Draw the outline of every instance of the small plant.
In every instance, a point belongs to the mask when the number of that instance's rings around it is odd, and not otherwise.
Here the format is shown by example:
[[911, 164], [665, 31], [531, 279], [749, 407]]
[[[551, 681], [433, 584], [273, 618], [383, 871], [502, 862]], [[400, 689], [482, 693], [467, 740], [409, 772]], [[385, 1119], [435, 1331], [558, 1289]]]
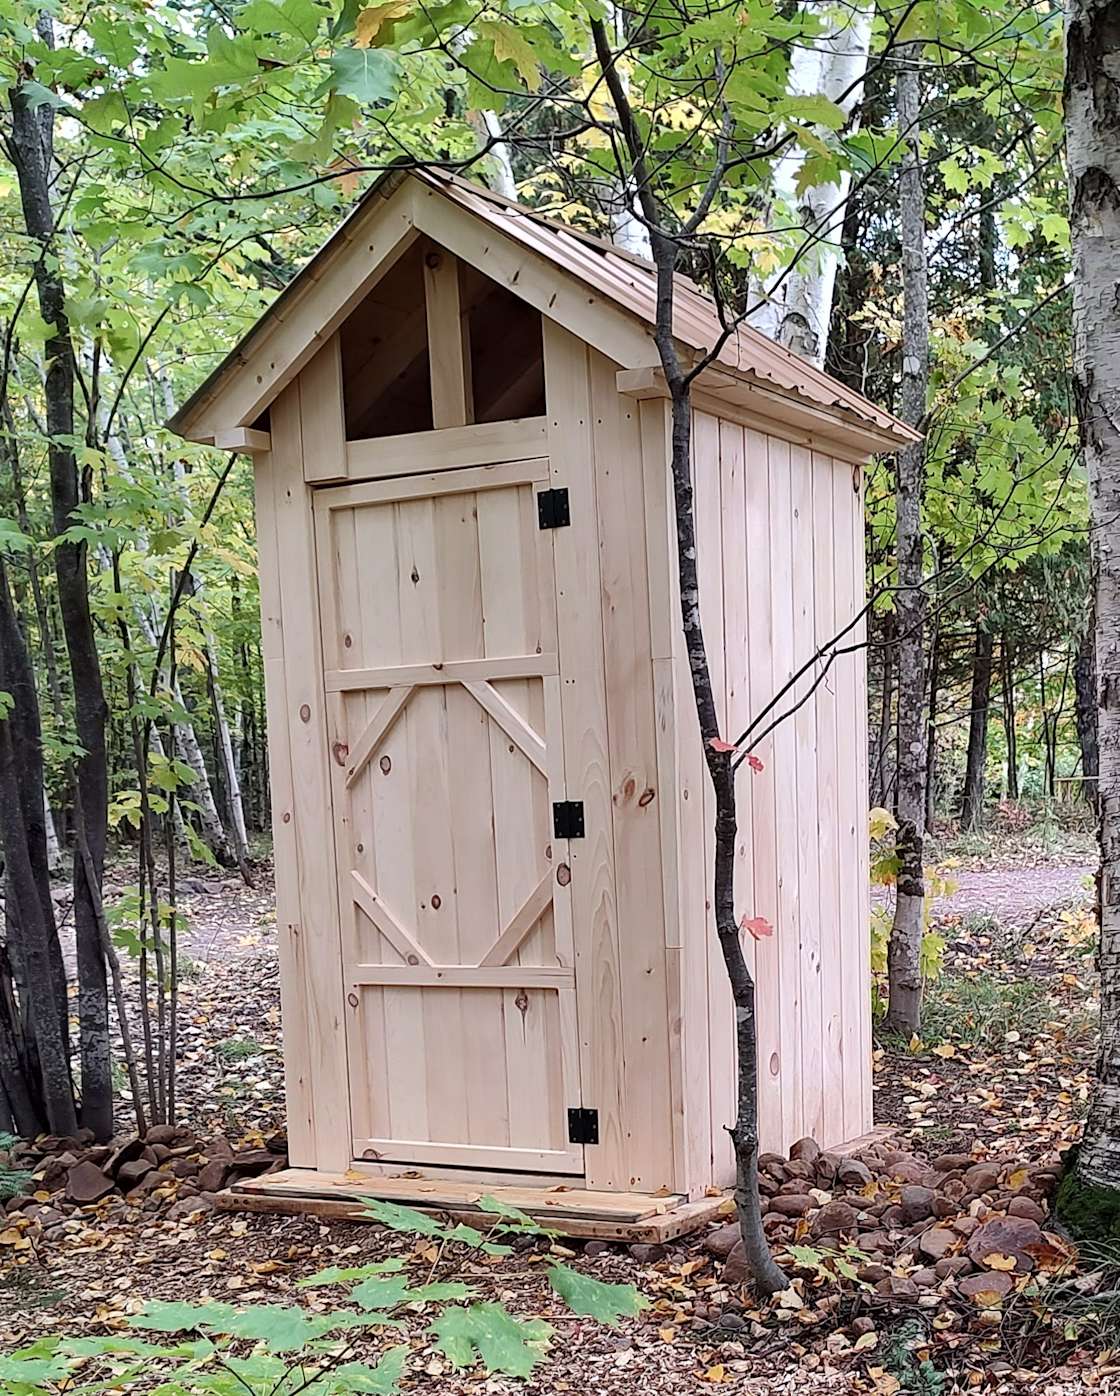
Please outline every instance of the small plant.
[[984, 976], [946, 976], [927, 996], [923, 1011], [923, 1036], [930, 1044], [953, 1039], [979, 1045], [995, 1045], [1006, 1041], [1009, 1033], [1029, 1034], [1041, 1029], [1050, 1016], [1050, 1000], [1043, 982], [1037, 979], [1003, 981]]
[[231, 1062], [243, 1060], [261, 1055], [266, 1049], [260, 1042], [251, 1036], [230, 1038], [218, 1043], [216, 1049], [217, 1053], [223, 1060]]
[[[410, 1319], [431, 1317], [424, 1328], [427, 1338], [453, 1368], [480, 1366], [485, 1372], [524, 1379], [545, 1359], [554, 1329], [540, 1317], [514, 1315], [501, 1302], [477, 1301], [469, 1284], [433, 1279], [440, 1262], [455, 1251], [501, 1257], [512, 1250], [502, 1237], [549, 1234], [530, 1217], [492, 1198], [482, 1197], [479, 1206], [494, 1219], [487, 1233], [464, 1224], [452, 1225], [408, 1208], [366, 1198], [367, 1216], [436, 1250], [426, 1280], [414, 1285], [404, 1259], [396, 1257], [357, 1267], [329, 1267], [301, 1281], [303, 1289], [343, 1289], [343, 1306], [315, 1313], [294, 1305], [257, 1304], [240, 1308], [218, 1302], [193, 1303], [152, 1301], [128, 1325], [146, 1336], [47, 1338], [0, 1359], [0, 1388], [14, 1396], [87, 1396], [128, 1385], [168, 1396], [299, 1396], [392, 1396], [404, 1374], [409, 1344], [392, 1340]], [[572, 1312], [612, 1326], [624, 1315], [636, 1315], [647, 1303], [632, 1285], [607, 1284], [557, 1262], [546, 1270], [550, 1287]]]
[[933, 1365], [925, 1351], [926, 1336], [922, 1327], [916, 1320], [910, 1320], [893, 1329], [881, 1347], [883, 1368], [898, 1382], [898, 1391], [913, 1396], [941, 1396], [947, 1389], [945, 1376]]

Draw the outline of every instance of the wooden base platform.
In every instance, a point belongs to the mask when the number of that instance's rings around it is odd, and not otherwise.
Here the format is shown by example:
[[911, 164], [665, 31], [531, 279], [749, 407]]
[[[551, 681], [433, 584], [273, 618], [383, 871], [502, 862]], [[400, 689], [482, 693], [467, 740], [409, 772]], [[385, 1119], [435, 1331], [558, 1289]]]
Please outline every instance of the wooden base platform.
[[252, 1211], [364, 1220], [363, 1198], [373, 1197], [485, 1227], [490, 1217], [479, 1205], [479, 1198], [488, 1195], [515, 1207], [564, 1236], [657, 1244], [688, 1234], [733, 1208], [729, 1196], [719, 1195], [689, 1202], [684, 1196], [596, 1192], [574, 1187], [491, 1186], [416, 1176], [394, 1177], [369, 1176], [355, 1169], [345, 1174], [320, 1173], [312, 1170], [290, 1168], [261, 1178], [237, 1183], [218, 1195], [218, 1207], [231, 1211]]

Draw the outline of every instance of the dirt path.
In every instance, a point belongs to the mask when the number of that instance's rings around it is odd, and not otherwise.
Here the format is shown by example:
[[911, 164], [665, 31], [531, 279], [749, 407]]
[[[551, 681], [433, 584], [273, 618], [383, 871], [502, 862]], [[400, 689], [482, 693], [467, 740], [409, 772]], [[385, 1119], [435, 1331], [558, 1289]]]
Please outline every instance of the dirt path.
[[1090, 894], [1088, 886], [1095, 872], [1095, 864], [1076, 863], [994, 869], [969, 869], [954, 871], [949, 874], [958, 887], [952, 894], [936, 901], [935, 916], [952, 915], [968, 919], [975, 916], [991, 916], [1010, 928], [1028, 924], [1044, 909]]

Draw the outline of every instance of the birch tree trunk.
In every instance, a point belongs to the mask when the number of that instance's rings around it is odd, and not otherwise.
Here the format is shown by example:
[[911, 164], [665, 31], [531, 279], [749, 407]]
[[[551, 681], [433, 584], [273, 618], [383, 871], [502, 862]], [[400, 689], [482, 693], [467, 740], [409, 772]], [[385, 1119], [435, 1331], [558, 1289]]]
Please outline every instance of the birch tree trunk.
[[985, 776], [991, 681], [993, 666], [993, 637], [991, 631], [978, 626], [975, 638], [971, 687], [969, 732], [960, 820], [962, 830], [977, 831], [982, 827], [985, 787]]
[[1076, 721], [1081, 757], [1082, 782], [1083, 794], [1094, 809], [1097, 805], [1096, 785], [1099, 767], [1096, 696], [1096, 671], [1094, 621], [1091, 617], [1079, 647], [1074, 664], [1075, 701]]
[[[897, 458], [896, 507], [896, 542], [898, 585], [895, 607], [898, 641], [897, 853], [899, 862], [894, 915], [888, 957], [889, 998], [886, 1019], [889, 1028], [909, 1036], [919, 1030], [922, 989], [920, 958], [924, 896], [923, 855], [924, 841], [926, 760], [924, 647], [926, 612], [923, 559], [922, 504], [924, 473], [924, 441], [908, 446]], [[898, 47], [897, 104], [900, 131], [905, 150], [899, 180], [899, 198], [904, 312], [899, 416], [917, 426], [925, 415], [929, 351], [927, 267], [924, 237], [924, 197], [920, 147], [920, 43], [907, 43]]]
[[1116, 99], [1116, 76], [1120, 68], [1120, 4], [1115, 0], [1069, 0], [1067, 13], [1065, 105], [1073, 264], [1074, 391], [1085, 463], [1089, 479], [1096, 618], [1095, 623], [1099, 748], [1099, 828], [1101, 863], [1097, 884], [1097, 907], [1100, 926], [1101, 1029], [1096, 1082], [1077, 1163], [1079, 1181], [1108, 1189], [1120, 1189], [1120, 522], [1120, 312], [1117, 308], [1117, 284], [1120, 271], [1120, 107]]
[[[824, 367], [836, 276], [840, 259], [843, 216], [850, 189], [850, 172], [844, 171], [837, 182], [813, 186], [797, 193], [797, 180], [806, 155], [801, 149], [778, 160], [773, 176], [774, 191], [784, 207], [795, 210], [795, 220], [805, 231], [805, 241], [795, 250], [796, 264], [775, 274], [762, 289], [760, 302], [750, 316], [751, 325], [820, 367]], [[792, 95], [822, 94], [839, 105], [849, 119], [861, 99], [870, 47], [874, 6], [858, 0], [853, 4], [833, 7], [825, 20], [826, 30], [811, 42], [795, 47], [788, 84]], [[820, 4], [808, 3], [802, 8], [818, 15]]]

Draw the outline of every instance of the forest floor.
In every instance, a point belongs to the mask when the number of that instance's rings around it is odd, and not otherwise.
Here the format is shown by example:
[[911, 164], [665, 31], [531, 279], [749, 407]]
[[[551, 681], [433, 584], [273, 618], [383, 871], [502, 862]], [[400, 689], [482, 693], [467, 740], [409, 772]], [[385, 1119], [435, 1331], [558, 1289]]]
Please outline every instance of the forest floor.
[[[917, 1393], [921, 1396], [976, 1390], [1071, 1396], [1073, 1392], [1120, 1390], [1120, 1317], [1067, 1322], [1023, 1302], [974, 1317], [945, 1317], [936, 1300], [877, 1309], [868, 1298], [805, 1281], [806, 1305], [795, 1313], [756, 1308], [721, 1283], [721, 1268], [694, 1238], [642, 1259], [616, 1247], [571, 1260], [602, 1279], [633, 1282], [652, 1301], [651, 1309], [613, 1330], [555, 1309], [537, 1255], [527, 1252], [471, 1269], [470, 1281], [519, 1312], [546, 1316], [559, 1331], [549, 1358], [526, 1383], [450, 1370], [414, 1330], [414, 1352], [403, 1387], [422, 1396], [599, 1391], [611, 1396], [660, 1396], [727, 1385], [742, 1393]], [[900, 1149], [1049, 1163], [1077, 1137], [1088, 1096], [1095, 1036], [1094, 927], [1088, 907], [1093, 847], [1084, 835], [1040, 840], [1027, 835], [941, 848], [959, 888], [935, 907], [935, 922], [948, 941], [942, 976], [929, 994], [926, 1035], [916, 1044], [881, 1042], [876, 1051], [876, 1119], [895, 1128]], [[406, 1238], [361, 1224], [208, 1212], [173, 1219], [135, 1211], [132, 1219], [107, 1218], [94, 1206], [79, 1227], [0, 1268], [0, 1342], [6, 1345], [53, 1333], [86, 1334], [115, 1329], [148, 1298], [184, 1298], [184, 1275], [190, 1276], [189, 1295], [243, 1303], [307, 1300], [295, 1282], [328, 1263], [354, 1264], [410, 1251]], [[275, 923], [266, 865], [254, 890], [226, 877], [191, 876], [183, 888], [190, 924], [182, 939], [181, 1114], [198, 1134], [254, 1144], [284, 1124]], [[865, 1336], [854, 1343], [839, 1324], [862, 1312]]]

